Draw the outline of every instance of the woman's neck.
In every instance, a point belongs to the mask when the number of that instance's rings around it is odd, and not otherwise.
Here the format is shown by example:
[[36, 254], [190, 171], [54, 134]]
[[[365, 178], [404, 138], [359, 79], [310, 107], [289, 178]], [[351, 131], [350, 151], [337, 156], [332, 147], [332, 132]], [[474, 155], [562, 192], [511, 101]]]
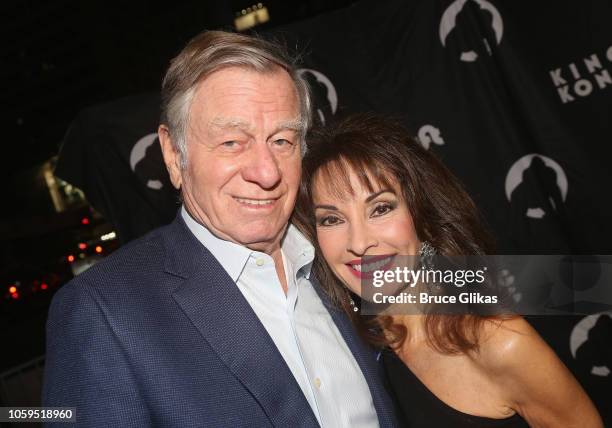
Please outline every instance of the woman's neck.
[[391, 318], [394, 324], [400, 325], [406, 328], [406, 337], [402, 347], [420, 343], [426, 340], [425, 325], [425, 315], [392, 315]]

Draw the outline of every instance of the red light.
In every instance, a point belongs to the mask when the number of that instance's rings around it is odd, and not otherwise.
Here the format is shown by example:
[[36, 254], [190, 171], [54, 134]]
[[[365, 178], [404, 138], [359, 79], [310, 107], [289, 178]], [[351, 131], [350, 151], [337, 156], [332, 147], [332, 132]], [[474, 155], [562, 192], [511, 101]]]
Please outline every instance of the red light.
[[85, 243], [79, 243], [78, 246], [79, 249], [82, 250], [86, 249], [87, 248], [87, 244]]
[[9, 289], [9, 291], [12, 295], [13, 294], [17, 292], [17, 288], [15, 286], [11, 286]]
[[74, 262], [75, 258], [73, 255], [69, 255], [67, 258], [68, 262], [70, 263]]
[[88, 225], [89, 223], [89, 219], [87, 217], [83, 217], [85, 218], [82, 218], [81, 223], [84, 225]]
[[19, 294], [15, 292], [16, 293], [12, 293], [11, 295], [13, 299], [17, 299], [19, 298]]
[[49, 286], [45, 283], [42, 283], [40, 287], [42, 290], [46, 290], [48, 287]]
[[95, 249], [96, 253], [101, 253], [103, 250], [104, 249], [100, 246], [96, 246]]

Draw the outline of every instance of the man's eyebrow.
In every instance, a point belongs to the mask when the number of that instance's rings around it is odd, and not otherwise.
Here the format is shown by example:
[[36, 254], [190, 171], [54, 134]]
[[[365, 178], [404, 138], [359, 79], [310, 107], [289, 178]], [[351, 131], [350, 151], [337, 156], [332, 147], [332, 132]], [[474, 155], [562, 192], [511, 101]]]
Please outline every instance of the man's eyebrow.
[[[245, 131], [251, 130], [251, 125], [247, 122], [239, 118], [215, 117], [209, 123], [210, 126], [217, 129], [239, 129]], [[293, 119], [285, 121], [279, 123], [272, 134], [274, 134], [285, 130], [289, 130], [297, 132], [301, 132], [304, 127], [304, 122], [299, 119]]]
[[304, 125], [303, 121], [299, 119], [294, 119], [292, 120], [284, 121], [280, 123], [279, 124], [276, 128], [277, 132], [281, 130], [287, 130], [300, 131], [303, 129]]
[[211, 127], [223, 129], [233, 129], [237, 128], [243, 130], [248, 130], [250, 127], [249, 123], [243, 120], [238, 118], [233, 118], [217, 117], [212, 119], [209, 123]]
[[370, 202], [377, 197], [382, 194], [388, 192], [393, 194], [394, 196], [395, 194], [395, 192], [393, 190], [389, 189], [383, 189], [379, 191], [374, 193], [367, 197], [365, 201], [366, 203]]

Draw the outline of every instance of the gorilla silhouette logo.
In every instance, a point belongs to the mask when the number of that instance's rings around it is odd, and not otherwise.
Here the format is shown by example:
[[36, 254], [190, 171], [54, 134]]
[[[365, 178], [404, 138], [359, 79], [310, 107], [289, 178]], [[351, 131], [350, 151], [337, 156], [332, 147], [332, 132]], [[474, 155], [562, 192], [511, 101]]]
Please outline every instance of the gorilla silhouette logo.
[[540, 219], [563, 210], [563, 204], [567, 196], [568, 186], [567, 176], [559, 164], [550, 158], [533, 152], [518, 159], [510, 168], [505, 181], [505, 190], [508, 201], [522, 209], [528, 218]]
[[424, 125], [419, 129], [418, 134], [418, 140], [425, 149], [428, 150], [431, 144], [442, 145], [445, 143], [442, 137], [439, 129], [431, 125]]
[[157, 133], [150, 133], [138, 140], [131, 150], [129, 160], [131, 169], [135, 174], [149, 189], [156, 190], [161, 190], [169, 181], [166, 170], [164, 166], [159, 143], [157, 143]]
[[573, 356], [581, 368], [592, 375], [605, 377], [610, 374], [612, 366], [612, 312], [604, 312], [587, 316], [578, 322], [572, 331], [570, 338], [570, 349]]
[[330, 118], [336, 112], [338, 105], [338, 98], [336, 90], [331, 81], [322, 73], [316, 70], [303, 68], [298, 70], [298, 72], [309, 84], [311, 92], [313, 96], [313, 103], [316, 110], [318, 120], [324, 125], [326, 122], [326, 118]]
[[[457, 17], [461, 12], [468, 1], [466, 0], [455, 0], [444, 12], [441, 19], [439, 30], [439, 35], [442, 46], [446, 47], [448, 35], [458, 26], [457, 21]], [[501, 42], [503, 34], [503, 21], [499, 12], [491, 3], [485, 0], [468, 0], [476, 3], [481, 9], [489, 13], [492, 17], [491, 27], [494, 33], [494, 38], [497, 45]], [[475, 62], [478, 58], [478, 53], [473, 49], [461, 51], [460, 60], [466, 62]], [[488, 53], [491, 54], [491, 48], [485, 36], [483, 42]]]

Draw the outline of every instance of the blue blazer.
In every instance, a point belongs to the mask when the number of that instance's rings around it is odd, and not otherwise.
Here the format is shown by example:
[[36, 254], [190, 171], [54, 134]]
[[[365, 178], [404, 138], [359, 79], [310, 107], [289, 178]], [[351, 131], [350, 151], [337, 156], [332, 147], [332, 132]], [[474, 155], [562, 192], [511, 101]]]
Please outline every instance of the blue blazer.
[[[234, 283], [214, 257], [190, 232], [179, 214], [173, 222], [123, 247], [61, 288], [52, 301], [47, 327], [47, 351], [42, 405], [76, 407], [76, 425], [96, 427], [153, 427], [316, 427], [318, 423], [296, 380], [265, 329]], [[316, 284], [314, 284], [367, 380], [381, 427], [395, 426], [393, 407], [381, 381], [379, 367], [370, 348], [359, 339], [345, 315], [331, 306]]]

